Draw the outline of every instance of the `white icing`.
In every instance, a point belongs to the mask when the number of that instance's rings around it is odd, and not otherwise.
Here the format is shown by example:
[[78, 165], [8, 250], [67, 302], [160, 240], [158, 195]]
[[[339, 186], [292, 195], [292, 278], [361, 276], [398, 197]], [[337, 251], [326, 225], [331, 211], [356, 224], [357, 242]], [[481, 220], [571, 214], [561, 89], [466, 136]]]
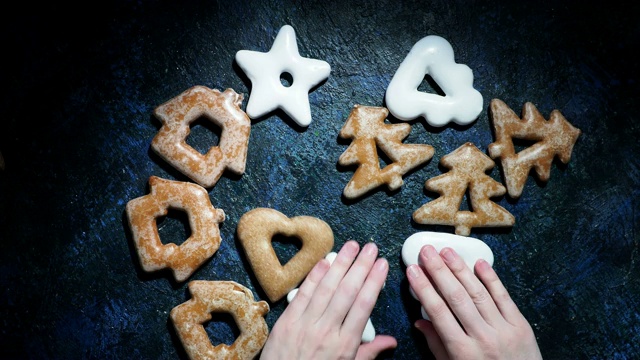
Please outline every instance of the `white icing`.
[[373, 341], [376, 335], [375, 329], [372, 323], [370, 317], [367, 321], [366, 325], [361, 338], [362, 342], [369, 342]]
[[[475, 264], [479, 259], [483, 259], [493, 266], [494, 258], [492, 250], [482, 241], [478, 239], [470, 237], [452, 234], [435, 232], [418, 232], [408, 237], [405, 241], [402, 248], [401, 253], [403, 261], [406, 266], [419, 263], [419, 253], [423, 246], [430, 244], [439, 252], [446, 247], [453, 249], [463, 260], [468, 267], [473, 271]], [[429, 319], [423, 307], [421, 311], [424, 319]], [[410, 288], [411, 295], [417, 300], [415, 292]]]
[[325, 260], [326, 258], [330, 263], [330, 265], [333, 264], [334, 261], [337, 256], [337, 253], [335, 252], [331, 252], [325, 256]]
[[[453, 49], [447, 40], [439, 36], [431, 35], [423, 38], [414, 45], [407, 56], [398, 68], [387, 89], [385, 97], [386, 105], [390, 112], [398, 119], [407, 121], [423, 116], [430, 125], [438, 127], [443, 126], [452, 121], [462, 125], [469, 124], [477, 119], [483, 107], [483, 96], [473, 88], [473, 73], [467, 65], [455, 63]], [[446, 96], [418, 91], [418, 87], [426, 75], [430, 75]]]
[[[372, 323], [370, 318], [369, 318], [366, 325], [361, 338], [362, 342], [372, 342], [376, 335], [375, 329]], [[325, 260], [326, 259], [332, 264], [337, 256], [337, 252], [331, 252], [325, 256]], [[288, 293], [287, 298], [288, 303], [290, 303], [298, 292], [298, 288], [292, 290]]]
[[297, 293], [299, 289], [297, 288], [296, 288], [292, 290], [287, 294], [287, 299], [288, 303], [292, 303], [291, 302]]
[[[251, 81], [252, 87], [246, 110], [247, 115], [251, 118], [257, 118], [279, 108], [292, 118], [299, 125], [305, 127], [311, 123], [311, 114], [308, 96], [310, 89], [329, 77], [331, 68], [327, 62], [320, 60], [305, 58], [299, 55], [294, 29], [289, 25], [284, 25], [280, 30], [274, 41], [271, 49], [267, 53], [245, 50], [241, 50], [236, 53], [236, 61]], [[285, 73], [289, 73], [293, 79], [291, 86], [284, 86], [281, 82], [281, 76]]]

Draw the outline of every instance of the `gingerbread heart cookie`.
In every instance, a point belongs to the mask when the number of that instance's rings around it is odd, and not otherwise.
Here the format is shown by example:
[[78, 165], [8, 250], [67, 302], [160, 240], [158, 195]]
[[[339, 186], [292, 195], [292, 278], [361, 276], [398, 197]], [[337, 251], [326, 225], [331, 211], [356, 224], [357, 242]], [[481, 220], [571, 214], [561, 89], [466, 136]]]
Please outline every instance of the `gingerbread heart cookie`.
[[[317, 218], [309, 216], [298, 216], [290, 218], [276, 210], [267, 208], [257, 208], [247, 212], [240, 218], [237, 228], [237, 234], [255, 276], [271, 302], [277, 301], [286, 295], [290, 291], [300, 284], [316, 263], [325, 257], [332, 249], [334, 242], [333, 232], [327, 223]], [[285, 264], [281, 264], [272, 245], [272, 239], [277, 235], [298, 238], [302, 244], [302, 248]]]

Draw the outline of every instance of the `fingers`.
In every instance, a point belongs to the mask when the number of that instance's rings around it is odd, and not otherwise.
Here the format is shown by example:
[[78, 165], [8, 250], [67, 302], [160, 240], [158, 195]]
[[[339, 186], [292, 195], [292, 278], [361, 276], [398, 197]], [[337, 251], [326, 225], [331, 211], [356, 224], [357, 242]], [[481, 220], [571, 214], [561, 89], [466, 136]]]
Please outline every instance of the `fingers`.
[[495, 325], [504, 319], [494, 302], [489, 293], [485, 287], [472, 271], [465, 263], [463, 259], [451, 248], [444, 248], [439, 252], [444, 261], [453, 274], [463, 286], [485, 321], [491, 325]]
[[359, 246], [357, 242], [350, 240], [344, 244], [328, 271], [322, 279], [315, 290], [314, 294], [304, 312], [308, 314], [310, 319], [320, 319], [335, 293], [340, 283], [351, 266], [359, 251]]
[[281, 316], [283, 318], [288, 318], [291, 320], [298, 320], [307, 307], [317, 287], [325, 275], [328, 271], [330, 267], [329, 260], [323, 259], [314, 266], [298, 289], [296, 294]]
[[[365, 245], [346, 275], [341, 281], [335, 294], [331, 300], [328, 306], [332, 311], [323, 315], [327, 321], [341, 324], [350, 310], [359, 293], [363, 287], [368, 276], [376, 260], [378, 252], [377, 246], [373, 243], [369, 243]], [[384, 275], [383, 282], [386, 277], [386, 272]]]
[[391, 336], [385, 335], [377, 335], [372, 342], [361, 344], [357, 352], [355, 359], [360, 360], [372, 360], [376, 358], [380, 353], [386, 350], [396, 348], [397, 346], [397, 342], [395, 338]]
[[475, 266], [475, 270], [479, 278], [487, 289], [500, 312], [506, 321], [513, 325], [519, 324], [523, 317], [517, 306], [511, 298], [508, 292], [491, 266], [485, 260], [479, 260]]
[[[451, 310], [455, 315], [467, 332], [471, 334], [481, 334], [486, 331], [487, 325], [486, 321], [483, 319], [464, 286], [458, 280], [454, 275], [433, 246], [427, 245], [420, 250], [419, 260], [431, 277], [434, 284], [442, 294], [441, 299], [445, 300]], [[435, 313], [436, 317], [431, 315], [434, 310], [441, 309], [443, 305], [437, 304], [439, 306], [430, 308], [425, 306], [427, 313], [432, 321], [436, 321], [439, 314]], [[451, 261], [455, 261], [452, 251], [446, 251], [441, 255], [450, 257]], [[439, 311], [446, 312], [443, 309]]]
[[416, 321], [415, 325], [417, 329], [421, 331], [425, 337], [428, 345], [435, 358], [439, 360], [444, 360], [449, 359], [449, 357], [445, 347], [440, 337], [431, 322], [427, 320], [423, 319]]
[[417, 264], [413, 264], [407, 267], [406, 273], [411, 287], [429, 316], [434, 326], [441, 338], [445, 342], [454, 340], [457, 338], [466, 337], [466, 333], [462, 329], [444, 301], [438, 293], [421, 268]]
[[383, 286], [387, 276], [389, 268], [388, 263], [386, 259], [380, 258], [375, 263], [368, 274], [364, 283], [356, 298], [349, 307], [348, 313], [342, 324], [341, 333], [350, 334], [359, 334], [358, 343], [361, 339], [361, 335], [375, 305], [379, 294]]

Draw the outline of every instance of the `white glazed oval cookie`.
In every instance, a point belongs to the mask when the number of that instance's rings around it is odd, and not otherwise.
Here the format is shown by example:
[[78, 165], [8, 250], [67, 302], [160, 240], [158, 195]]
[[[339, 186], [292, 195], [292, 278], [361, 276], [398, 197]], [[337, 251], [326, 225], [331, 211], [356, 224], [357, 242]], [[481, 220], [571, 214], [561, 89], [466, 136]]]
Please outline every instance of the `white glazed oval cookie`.
[[[487, 244], [478, 239], [466, 236], [436, 232], [426, 232], [421, 232], [415, 233], [407, 238], [404, 243], [401, 252], [403, 263], [407, 266], [419, 263], [419, 253], [423, 246], [428, 245], [432, 245], [438, 253], [444, 248], [448, 247], [454, 250], [464, 261], [467, 266], [473, 271], [476, 262], [480, 259], [484, 259], [492, 266], [494, 261], [494, 257], [492, 251]], [[429, 319], [423, 307], [421, 313], [424, 319]], [[417, 296], [411, 288], [409, 288], [412, 296], [417, 300]]]
[[479, 259], [483, 259], [493, 266], [494, 258], [492, 251], [487, 244], [478, 239], [466, 236], [462, 236], [453, 234], [436, 232], [429, 232], [425, 231], [416, 233], [408, 237], [405, 241], [402, 248], [402, 258], [405, 265], [418, 264], [418, 260], [420, 249], [426, 245], [432, 245], [439, 252], [445, 247], [451, 248], [462, 257], [469, 268], [473, 270], [475, 264]]

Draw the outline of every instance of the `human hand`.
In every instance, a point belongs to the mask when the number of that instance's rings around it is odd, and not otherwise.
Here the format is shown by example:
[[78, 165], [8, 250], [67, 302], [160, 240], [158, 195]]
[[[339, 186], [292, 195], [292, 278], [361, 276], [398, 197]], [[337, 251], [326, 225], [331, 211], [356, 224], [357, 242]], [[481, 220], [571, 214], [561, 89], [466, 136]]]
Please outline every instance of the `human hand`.
[[371, 243], [366, 244], [361, 251], [357, 242], [349, 240], [341, 249], [332, 265], [325, 258], [317, 263], [307, 276], [293, 299], [276, 322], [261, 353], [261, 359], [374, 359], [380, 352], [398, 346], [394, 337], [378, 334], [370, 343], [361, 343], [362, 334], [386, 279], [388, 271], [388, 263], [384, 258], [377, 259], [378, 250], [375, 244]]
[[417, 296], [431, 321], [420, 319], [414, 325], [423, 333], [432, 352], [438, 360], [445, 359], [542, 359], [532, 328], [511, 298], [492, 267], [485, 260], [479, 260], [475, 265], [475, 275], [452, 248], [443, 248], [439, 255], [433, 246], [427, 245], [420, 250], [419, 262], [422, 266], [414, 264], [409, 266], [406, 272], [411, 287]]

